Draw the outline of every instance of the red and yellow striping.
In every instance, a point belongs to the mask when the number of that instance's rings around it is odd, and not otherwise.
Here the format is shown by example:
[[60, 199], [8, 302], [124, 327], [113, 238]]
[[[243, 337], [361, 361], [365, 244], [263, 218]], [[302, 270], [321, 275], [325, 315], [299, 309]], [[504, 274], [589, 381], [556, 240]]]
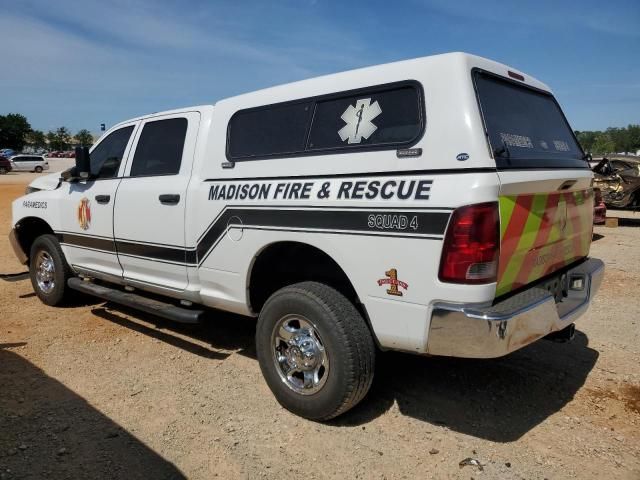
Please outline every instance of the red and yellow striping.
[[496, 296], [502, 295], [541, 278], [575, 261], [588, 255], [592, 236], [593, 208], [593, 190], [590, 188], [585, 190], [539, 194], [525, 194], [499, 197], [501, 246], [500, 250]]

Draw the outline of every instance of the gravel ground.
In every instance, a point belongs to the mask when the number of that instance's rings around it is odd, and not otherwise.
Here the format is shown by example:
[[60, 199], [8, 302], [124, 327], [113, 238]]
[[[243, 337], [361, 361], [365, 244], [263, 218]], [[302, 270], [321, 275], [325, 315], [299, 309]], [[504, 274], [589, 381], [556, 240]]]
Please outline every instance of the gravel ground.
[[[205, 326], [186, 328], [96, 301], [65, 308], [47, 308], [35, 298], [29, 280], [0, 281], [0, 479], [81, 478], [364, 478], [635, 479], [640, 479], [640, 305], [638, 289], [640, 282], [640, 215], [609, 213], [627, 217], [619, 228], [596, 227], [592, 255], [606, 261], [607, 271], [601, 292], [588, 313], [579, 320], [576, 340], [568, 345], [542, 341], [504, 358], [484, 361], [410, 356], [396, 353], [380, 354], [374, 387], [362, 404], [329, 424], [312, 423], [291, 415], [277, 404], [260, 375], [253, 346], [254, 320], [213, 312]], [[25, 179], [0, 185], [0, 232], [10, 228], [9, 201], [23, 192]], [[0, 238], [0, 274], [25, 271], [14, 259], [5, 236]], [[459, 466], [466, 458], [478, 460], [476, 465]]]

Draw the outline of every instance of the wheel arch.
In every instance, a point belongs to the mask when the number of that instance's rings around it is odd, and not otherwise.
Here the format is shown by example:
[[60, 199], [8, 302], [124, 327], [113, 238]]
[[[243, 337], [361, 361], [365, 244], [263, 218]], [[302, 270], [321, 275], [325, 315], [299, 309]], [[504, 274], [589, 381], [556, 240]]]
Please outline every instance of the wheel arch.
[[46, 221], [39, 217], [29, 216], [21, 219], [15, 224], [16, 237], [23, 251], [28, 257], [30, 256], [31, 248], [35, 239], [44, 234], [55, 234], [52, 228]]
[[288, 285], [305, 281], [315, 281], [329, 285], [347, 297], [363, 315], [368, 323], [368, 316], [353, 284], [343, 268], [335, 258], [319, 247], [301, 241], [276, 241], [264, 245], [254, 256], [249, 267], [246, 280], [248, 304], [252, 312], [258, 313], [270, 295], [276, 291]]

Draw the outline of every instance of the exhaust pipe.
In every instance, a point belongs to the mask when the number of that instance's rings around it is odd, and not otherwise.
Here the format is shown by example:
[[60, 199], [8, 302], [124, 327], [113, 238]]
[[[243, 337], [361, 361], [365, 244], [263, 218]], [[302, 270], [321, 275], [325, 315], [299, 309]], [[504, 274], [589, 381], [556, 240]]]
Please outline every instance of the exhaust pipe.
[[575, 336], [575, 325], [573, 323], [561, 330], [551, 333], [544, 337], [546, 340], [550, 340], [559, 343], [565, 343], [569, 342], [573, 340]]

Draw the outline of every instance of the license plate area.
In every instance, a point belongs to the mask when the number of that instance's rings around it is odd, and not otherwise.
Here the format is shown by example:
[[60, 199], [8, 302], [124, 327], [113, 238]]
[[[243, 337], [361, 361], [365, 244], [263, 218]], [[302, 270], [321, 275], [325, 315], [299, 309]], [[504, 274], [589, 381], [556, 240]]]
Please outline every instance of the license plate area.
[[562, 302], [568, 296], [569, 288], [569, 279], [566, 273], [564, 273], [553, 277], [541, 283], [540, 286], [549, 292], [554, 298], [556, 304]]

